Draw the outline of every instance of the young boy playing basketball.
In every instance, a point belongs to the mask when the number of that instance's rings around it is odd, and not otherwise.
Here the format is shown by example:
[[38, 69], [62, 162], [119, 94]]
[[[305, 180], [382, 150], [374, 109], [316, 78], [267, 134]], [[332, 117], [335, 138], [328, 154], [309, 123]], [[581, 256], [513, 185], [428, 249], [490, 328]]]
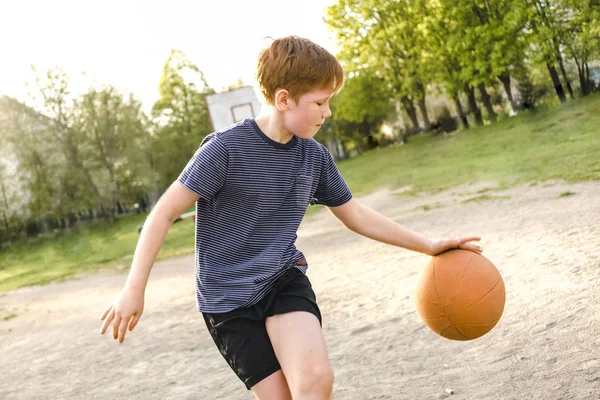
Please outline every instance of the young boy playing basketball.
[[207, 136], [180, 176], [163, 195], [148, 217], [138, 243], [126, 285], [103, 315], [102, 334], [113, 324], [113, 337], [123, 343], [127, 329], [133, 330], [142, 315], [145, 289], [153, 263], [174, 220], [191, 205], [196, 203], [196, 280], [198, 308], [217, 347], [234, 372], [258, 399], [329, 399], [332, 391], [333, 375], [321, 327], [321, 314], [306, 273], [308, 264], [303, 254], [295, 247], [296, 233], [309, 204], [324, 204], [348, 229], [377, 241], [432, 255], [456, 247], [480, 252], [476, 237], [444, 240], [431, 240], [408, 230], [358, 202], [351, 194], [327, 149], [312, 138], [331, 114], [328, 101], [342, 88], [344, 79], [342, 67], [332, 54], [309, 40], [296, 37], [286, 37], [275, 41], [259, 54], [257, 79], [266, 102], [264, 113]]

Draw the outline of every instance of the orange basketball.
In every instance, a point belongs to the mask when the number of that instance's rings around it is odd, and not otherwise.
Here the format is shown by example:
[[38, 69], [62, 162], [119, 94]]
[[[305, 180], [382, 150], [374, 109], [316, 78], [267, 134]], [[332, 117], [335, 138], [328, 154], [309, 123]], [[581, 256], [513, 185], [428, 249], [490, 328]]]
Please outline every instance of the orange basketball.
[[497, 268], [486, 258], [480, 254], [465, 250], [455, 249], [433, 256], [427, 266], [421, 271], [416, 290], [416, 300], [418, 312], [428, 327], [438, 334], [446, 338], [454, 340], [471, 340], [482, 336], [488, 332], [497, 324], [503, 312], [505, 303], [505, 288], [503, 280]]

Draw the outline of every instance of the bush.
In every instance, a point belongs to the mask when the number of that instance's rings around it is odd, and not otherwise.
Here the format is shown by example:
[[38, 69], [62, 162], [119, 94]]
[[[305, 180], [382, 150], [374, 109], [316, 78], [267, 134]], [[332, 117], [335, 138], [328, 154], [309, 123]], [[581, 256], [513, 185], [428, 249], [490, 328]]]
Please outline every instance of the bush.
[[516, 71], [515, 76], [518, 83], [517, 87], [518, 93], [515, 97], [519, 109], [524, 110], [531, 110], [535, 109], [540, 105], [543, 98], [549, 95], [549, 89], [547, 85], [535, 83], [527, 70], [524, 69], [520, 71]]
[[458, 123], [456, 119], [452, 116], [448, 107], [444, 106], [436, 114], [436, 123], [432, 124], [435, 129], [439, 132], [448, 132], [446, 133], [452, 132], [458, 129]]

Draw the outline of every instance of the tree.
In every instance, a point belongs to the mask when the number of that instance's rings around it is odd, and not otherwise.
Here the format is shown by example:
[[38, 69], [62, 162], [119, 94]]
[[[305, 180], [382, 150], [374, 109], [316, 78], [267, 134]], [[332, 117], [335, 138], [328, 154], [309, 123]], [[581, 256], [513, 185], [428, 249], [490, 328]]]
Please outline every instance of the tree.
[[561, 7], [572, 11], [570, 13], [571, 18], [565, 23], [563, 42], [567, 53], [574, 61], [577, 67], [581, 93], [584, 96], [588, 95], [594, 88], [589, 75], [589, 61], [599, 54], [600, 50], [600, 4], [595, 4], [591, 1], [560, 0]]
[[[20, 166], [26, 174], [31, 194], [29, 205], [33, 218], [50, 218], [59, 222], [67, 228], [75, 212], [91, 209], [99, 210], [108, 222], [113, 221], [123, 201], [134, 202], [132, 185], [143, 181], [149, 169], [144, 159], [148, 135], [143, 123], [144, 117], [140, 110], [140, 104], [131, 95], [127, 101], [112, 86], [99, 90], [91, 88], [79, 98], [72, 96], [68, 88], [68, 76], [60, 70], [48, 70], [44, 76], [36, 74], [37, 89], [42, 100], [39, 112], [23, 105], [13, 118], [13, 130], [20, 141], [27, 137], [25, 144], [21, 143], [17, 146]], [[128, 176], [139, 177], [132, 181]], [[139, 197], [139, 187], [135, 193]]]
[[[46, 119], [48, 128], [43, 131], [44, 135], [49, 139], [48, 143], [58, 146], [59, 152], [63, 158], [64, 167], [61, 172], [62, 176], [56, 180], [64, 184], [71, 181], [66, 188], [66, 199], [72, 200], [77, 204], [81, 202], [91, 204], [93, 208], [101, 209], [108, 221], [114, 219], [114, 209], [107, 198], [103, 197], [99, 188], [92, 175], [92, 166], [86, 159], [83, 151], [85, 136], [77, 127], [77, 118], [76, 103], [68, 88], [68, 76], [62, 70], [47, 70], [45, 76], [39, 75], [34, 68], [38, 92], [42, 99], [42, 105], [39, 113]], [[82, 191], [86, 193], [86, 199], [77, 198], [77, 194]], [[44, 160], [41, 156], [39, 159], [33, 158], [32, 163], [36, 165]], [[62, 206], [71, 208], [68, 201], [61, 201]]]
[[[380, 126], [384, 120], [393, 110], [392, 96], [385, 82], [372, 71], [366, 69], [352, 75], [345, 83], [344, 88], [332, 101], [332, 116], [333, 124], [337, 126], [331, 133], [342, 142], [355, 141], [359, 150], [370, 147], [375, 143], [375, 139], [378, 135]], [[345, 133], [339, 132], [343, 126]], [[324, 139], [334, 140], [324, 135]]]
[[141, 110], [141, 103], [132, 96], [126, 98], [113, 87], [108, 86], [100, 90], [90, 88], [76, 103], [77, 112], [74, 129], [82, 133], [82, 155], [86, 160], [102, 197], [105, 201], [104, 208], [113, 215], [117, 212], [122, 212], [123, 203], [133, 203], [152, 187], [153, 178], [149, 166], [148, 150], [150, 137], [144, 123], [145, 117]]
[[[10, 100], [5, 106], [3, 112], [5, 118], [2, 124], [5, 135], [6, 148], [10, 149], [12, 159], [11, 164], [17, 167], [14, 173], [10, 188], [15, 190], [12, 195], [18, 192], [20, 200], [18, 208], [22, 210], [19, 214], [21, 219], [40, 220], [48, 221], [60, 218], [71, 205], [69, 193], [60, 189], [61, 176], [68, 175], [68, 165], [62, 153], [62, 148], [50, 132], [54, 128], [53, 121], [16, 100]], [[71, 181], [77, 181], [76, 175]]]
[[523, 0], [528, 7], [528, 24], [531, 30], [530, 37], [533, 51], [531, 52], [535, 61], [546, 66], [555, 90], [560, 102], [562, 103], [566, 102], [566, 95], [557, 70], [556, 69], [556, 63], [559, 64], [567, 89], [573, 98], [573, 92], [568, 79], [560, 50], [561, 22], [558, 17], [559, 11], [555, 4], [551, 4], [543, 0]]
[[415, 101], [421, 113], [425, 128], [429, 128], [429, 118], [425, 101], [428, 80], [426, 76], [428, 64], [423, 62], [421, 43], [423, 42], [422, 31], [419, 26], [418, 9], [411, 6], [410, 2], [402, 1], [393, 2], [377, 0], [339, 0], [327, 9], [326, 23], [336, 31], [338, 40], [342, 49], [339, 56], [345, 63], [348, 71], [357, 73], [366, 68], [377, 72], [389, 88], [394, 98], [400, 102], [410, 119], [413, 130], [420, 130]]
[[155, 103], [152, 110], [155, 125], [151, 149], [153, 170], [159, 174], [159, 183], [162, 190], [175, 180], [187, 162], [192, 156], [204, 137], [213, 131], [205, 99], [207, 95], [214, 93], [213, 89], [209, 87], [202, 72], [181, 52], [173, 49], [164, 65], [159, 86], [160, 99]]

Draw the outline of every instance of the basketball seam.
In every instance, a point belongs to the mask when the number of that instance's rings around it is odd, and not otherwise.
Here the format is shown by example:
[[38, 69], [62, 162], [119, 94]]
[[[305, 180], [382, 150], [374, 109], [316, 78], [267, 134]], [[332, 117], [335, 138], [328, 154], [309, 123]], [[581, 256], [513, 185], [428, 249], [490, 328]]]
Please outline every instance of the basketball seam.
[[[433, 279], [436, 296], [444, 314], [448, 320], [452, 324], [451, 327], [455, 327], [454, 328], [464, 339], [468, 340], [468, 337], [460, 331], [456, 325], [449, 316], [448, 316], [444, 306], [440, 298], [437, 288], [437, 283], [435, 273], [437, 265], [438, 257], [436, 257], [434, 262], [433, 271]], [[446, 327], [441, 333], [446, 331], [449, 327]], [[467, 263], [467, 265], [469, 264], [471, 260]], [[465, 269], [466, 271], [466, 266]]]
[[[474, 259], [476, 256], [476, 254], [473, 254], [466, 264], [461, 272], [459, 279], [459, 282], [462, 282], [462, 279], [464, 276], [471, 263]], [[447, 298], [450, 299], [458, 293], [460, 289], [460, 285], [459, 285], [454, 293], [453, 293]]]
[[[437, 286], [436, 273], [438, 257], [436, 257], [433, 266], [433, 278], [435, 293], [438, 300], [438, 304], [436, 304], [442, 308], [443, 315], [439, 317], [444, 317], [449, 321], [451, 325], [445, 327], [440, 333], [442, 336], [449, 328], [454, 328], [458, 334], [462, 336], [465, 340], [471, 339], [459, 329], [453, 321], [452, 317], [457, 316], [476, 304], [486, 297], [491, 291], [495, 289], [502, 280], [501, 276], [496, 283], [485, 293], [480, 297], [461, 309], [450, 313], [448, 313], [440, 297]], [[477, 255], [478, 254], [473, 254], [461, 272], [459, 281], [461, 281], [470, 265]], [[463, 325], [467, 326], [479, 326], [491, 324], [495, 325], [498, 322], [488, 321]], [[450, 299], [458, 293], [460, 289], [458, 287], [455, 292], [447, 298]], [[431, 304], [433, 302], [426, 301]]]
[[451, 325], [445, 327], [440, 333], [440, 335], [444, 336], [444, 334], [448, 329], [453, 328], [466, 340], [470, 339], [465, 335], [465, 334], [461, 332], [455, 324], [448, 318], [448, 319], [451, 323]]
[[450, 319], [449, 317], [449, 319], [453, 324], [454, 327], [459, 334], [463, 336], [463, 338], [468, 340], [470, 338], [467, 336], [459, 329], [458, 328]]
[[477, 303], [486, 297], [491, 291], [495, 289], [502, 280], [501, 277], [488, 291], [479, 298], [475, 300], [471, 303], [461, 309], [455, 311], [448, 315], [447, 313], [447, 317], [453, 316], [457, 316], [458, 314], [463, 312], [469, 309], [469, 308]]
[[[443, 303], [440, 298], [439, 294], [437, 290], [437, 283], [435, 279], [435, 267], [437, 263], [437, 256], [436, 258], [436, 262], [434, 265], [434, 283], [437, 297], [440, 305], [444, 314], [448, 320], [452, 324], [451, 326], [465, 339], [470, 339], [462, 332], [460, 331], [456, 325], [452, 320], [448, 314]], [[461, 272], [460, 278], [462, 278], [465, 272], [474, 258], [475, 254], [471, 256], [471, 257]], [[452, 295], [448, 297], [452, 299]], [[447, 327], [443, 330], [445, 330], [450, 327]]]

